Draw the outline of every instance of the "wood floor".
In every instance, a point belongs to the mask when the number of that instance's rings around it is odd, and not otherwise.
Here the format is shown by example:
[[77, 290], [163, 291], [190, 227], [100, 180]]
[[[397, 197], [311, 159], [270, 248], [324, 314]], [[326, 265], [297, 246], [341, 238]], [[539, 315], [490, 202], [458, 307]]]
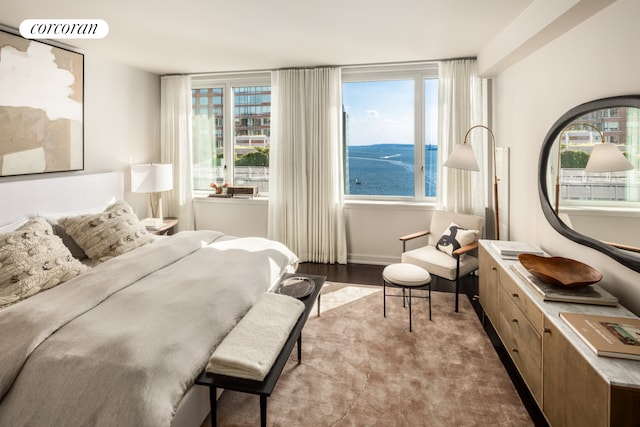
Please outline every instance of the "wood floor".
[[[460, 290], [461, 298], [468, 297], [487, 333], [495, 349], [511, 379], [523, 403], [536, 426], [544, 427], [548, 425], [527, 387], [514, 365], [497, 334], [489, 322], [485, 320], [482, 309], [477, 299], [478, 291], [477, 277], [469, 276], [461, 281]], [[382, 285], [382, 271], [385, 267], [381, 265], [351, 264], [329, 264], [301, 263], [297, 271], [298, 273], [319, 275], [326, 276], [328, 281], [374, 285]], [[432, 290], [446, 292], [455, 292], [455, 285], [445, 280], [435, 279], [432, 283]]]

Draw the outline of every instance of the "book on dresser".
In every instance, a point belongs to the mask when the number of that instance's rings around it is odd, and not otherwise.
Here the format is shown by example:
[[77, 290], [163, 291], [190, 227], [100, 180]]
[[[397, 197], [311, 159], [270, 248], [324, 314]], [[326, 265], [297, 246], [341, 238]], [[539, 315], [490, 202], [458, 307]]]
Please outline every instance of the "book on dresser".
[[539, 255], [544, 255], [544, 252], [538, 247], [529, 243], [516, 241], [503, 241], [498, 240], [494, 241], [491, 241], [491, 245], [501, 258], [517, 260], [519, 254], [524, 253]]
[[640, 360], [640, 318], [620, 317], [595, 315], [579, 313], [574, 313], [560, 312], [560, 316], [598, 356], [602, 356]]
[[510, 267], [517, 275], [521, 277], [530, 288], [544, 301], [549, 301], [575, 303], [610, 306], [618, 306], [618, 299], [598, 285], [594, 284], [576, 287], [560, 287], [546, 283], [531, 274], [525, 267], [518, 263]]

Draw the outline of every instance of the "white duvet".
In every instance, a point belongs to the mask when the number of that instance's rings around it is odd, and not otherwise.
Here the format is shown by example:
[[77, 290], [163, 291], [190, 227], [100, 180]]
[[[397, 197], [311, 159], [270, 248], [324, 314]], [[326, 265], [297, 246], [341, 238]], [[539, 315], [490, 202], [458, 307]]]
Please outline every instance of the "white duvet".
[[175, 410], [183, 395], [206, 365], [214, 349], [264, 291], [271, 288], [285, 271], [290, 271], [298, 259], [284, 245], [266, 239], [254, 238], [229, 238], [212, 231], [183, 232], [110, 260], [63, 284], [0, 311], [0, 426], [169, 426]]

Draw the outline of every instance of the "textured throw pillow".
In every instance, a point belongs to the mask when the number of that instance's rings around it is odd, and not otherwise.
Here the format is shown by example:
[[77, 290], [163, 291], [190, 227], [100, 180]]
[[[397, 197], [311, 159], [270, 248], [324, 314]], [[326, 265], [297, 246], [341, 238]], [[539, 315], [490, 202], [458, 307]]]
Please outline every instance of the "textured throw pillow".
[[125, 201], [119, 201], [107, 207], [103, 212], [97, 214], [74, 217], [60, 218], [59, 222], [73, 239], [84, 251], [91, 260], [97, 262], [103, 262], [153, 241], [153, 237]]
[[45, 218], [52, 227], [54, 234], [60, 237], [65, 245], [70, 251], [74, 257], [80, 260], [84, 260], [89, 259], [87, 255], [66, 231], [62, 225], [58, 222], [60, 218], [69, 217], [74, 217], [83, 215], [96, 214], [101, 213], [107, 205], [100, 207], [94, 207], [81, 210], [77, 210], [60, 212], [46, 212], [38, 211], [37, 215]]
[[437, 242], [436, 247], [439, 250], [446, 253], [451, 256], [453, 256], [453, 252], [458, 249], [474, 242], [477, 240], [479, 234], [479, 230], [471, 230], [465, 229], [454, 223], [451, 224]]
[[74, 258], [58, 236], [54, 235], [51, 227], [44, 218], [36, 218], [29, 221], [15, 231], [0, 234], [0, 307], [22, 300], [41, 291], [55, 286], [78, 275], [88, 268]]

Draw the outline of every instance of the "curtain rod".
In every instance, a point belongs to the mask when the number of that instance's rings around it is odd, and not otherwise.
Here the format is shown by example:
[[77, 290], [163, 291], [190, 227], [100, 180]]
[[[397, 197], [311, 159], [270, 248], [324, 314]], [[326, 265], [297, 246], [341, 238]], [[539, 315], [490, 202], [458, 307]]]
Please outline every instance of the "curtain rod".
[[449, 58], [429, 60], [421, 60], [398, 62], [366, 63], [343, 65], [325, 65], [281, 67], [282, 68], [265, 69], [230, 71], [203, 72], [193, 73], [173, 73], [162, 75], [163, 76], [183, 75], [194, 76], [202, 76], [221, 75], [232, 74], [236, 75], [260, 73], [265, 73], [278, 70], [282, 70], [293, 69], [293, 70], [335, 67], [346, 68], [371, 67], [378, 66], [383, 67], [396, 65], [427, 64], [439, 62], [458, 60], [477, 60], [477, 57], [457, 57], [453, 58]]

